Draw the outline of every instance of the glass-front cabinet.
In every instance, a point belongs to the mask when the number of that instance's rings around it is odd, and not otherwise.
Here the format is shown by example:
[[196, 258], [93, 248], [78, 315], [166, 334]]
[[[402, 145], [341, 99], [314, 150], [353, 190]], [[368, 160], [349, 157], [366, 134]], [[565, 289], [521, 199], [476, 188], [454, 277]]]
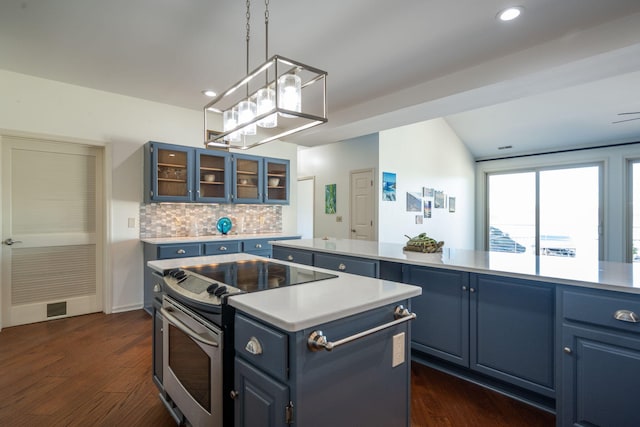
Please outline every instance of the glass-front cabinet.
[[151, 156], [145, 156], [145, 161], [151, 164], [145, 164], [150, 173], [146, 177], [150, 179], [149, 186], [145, 192], [145, 196], [154, 201], [181, 202], [187, 202], [192, 200], [193, 196], [192, 192], [193, 172], [193, 149], [186, 147], [172, 145], [154, 142], [150, 142], [148, 148]]
[[289, 160], [242, 154], [219, 150], [204, 149], [149, 141], [145, 148], [144, 164], [145, 188], [145, 202], [176, 202], [270, 204], [289, 204], [290, 166]]
[[263, 157], [235, 154], [233, 156], [233, 192], [234, 196], [232, 201], [235, 203], [262, 203], [263, 199], [263, 195], [262, 191], [263, 185]]
[[266, 191], [264, 197], [264, 203], [285, 204], [289, 204], [289, 184], [290, 180], [289, 173], [289, 160], [268, 158], [264, 158], [264, 162]]
[[202, 149], [197, 149], [195, 154], [196, 164], [195, 168], [196, 174], [195, 178], [197, 183], [196, 201], [203, 202], [217, 202], [219, 203], [230, 202], [231, 198], [230, 172], [231, 168], [231, 157], [228, 152]]

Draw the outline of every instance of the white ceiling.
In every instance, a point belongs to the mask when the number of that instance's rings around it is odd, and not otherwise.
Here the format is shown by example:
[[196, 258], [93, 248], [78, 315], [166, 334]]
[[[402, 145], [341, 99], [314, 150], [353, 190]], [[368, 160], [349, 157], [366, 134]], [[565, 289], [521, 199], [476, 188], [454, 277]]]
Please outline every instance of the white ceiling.
[[[445, 117], [477, 159], [564, 148], [640, 140], [640, 119], [614, 125], [610, 122], [634, 116], [616, 116], [622, 112], [640, 112], [640, 0], [519, 0], [526, 11], [519, 20], [503, 24], [494, 18], [511, 0], [323, 0], [270, 0], [269, 54], [280, 54], [328, 71], [329, 123], [289, 138], [293, 142], [308, 146], [332, 142], [436, 117]], [[245, 2], [238, 0], [1, 0], [0, 5], [0, 68], [30, 75], [179, 106], [200, 111], [208, 100], [200, 92], [206, 88], [222, 91], [245, 75]], [[254, 1], [251, 6], [251, 68], [264, 62], [264, 2]], [[496, 149], [511, 144], [511, 150]]]

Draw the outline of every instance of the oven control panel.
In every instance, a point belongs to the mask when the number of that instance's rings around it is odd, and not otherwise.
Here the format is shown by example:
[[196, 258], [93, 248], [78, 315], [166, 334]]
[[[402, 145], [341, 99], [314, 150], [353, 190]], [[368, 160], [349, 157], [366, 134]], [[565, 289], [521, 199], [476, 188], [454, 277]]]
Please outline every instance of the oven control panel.
[[164, 275], [164, 280], [172, 289], [189, 298], [202, 302], [218, 305], [222, 304], [222, 299], [228, 296], [235, 294], [242, 293], [241, 290], [231, 285], [203, 277], [193, 272], [177, 268], [166, 271]]

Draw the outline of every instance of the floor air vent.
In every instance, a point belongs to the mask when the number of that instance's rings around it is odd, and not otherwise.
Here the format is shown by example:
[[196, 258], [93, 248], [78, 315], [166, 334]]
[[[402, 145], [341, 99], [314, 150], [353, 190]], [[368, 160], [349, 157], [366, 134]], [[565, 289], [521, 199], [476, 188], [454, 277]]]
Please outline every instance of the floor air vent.
[[47, 304], [47, 317], [52, 317], [66, 315], [67, 313], [67, 305], [66, 301], [64, 302], [53, 303]]

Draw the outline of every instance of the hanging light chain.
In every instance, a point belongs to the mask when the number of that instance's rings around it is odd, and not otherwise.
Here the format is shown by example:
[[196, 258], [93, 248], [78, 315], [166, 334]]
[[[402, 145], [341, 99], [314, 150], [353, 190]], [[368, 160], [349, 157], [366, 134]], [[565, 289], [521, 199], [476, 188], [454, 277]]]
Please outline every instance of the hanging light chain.
[[250, 0], [247, 0], [246, 3], [246, 72], [248, 75], [249, 71], [249, 52], [250, 32], [250, 16], [251, 18], [250, 9]]
[[268, 60], [268, 33], [269, 13], [269, 0], [265, 0], [265, 60]]

